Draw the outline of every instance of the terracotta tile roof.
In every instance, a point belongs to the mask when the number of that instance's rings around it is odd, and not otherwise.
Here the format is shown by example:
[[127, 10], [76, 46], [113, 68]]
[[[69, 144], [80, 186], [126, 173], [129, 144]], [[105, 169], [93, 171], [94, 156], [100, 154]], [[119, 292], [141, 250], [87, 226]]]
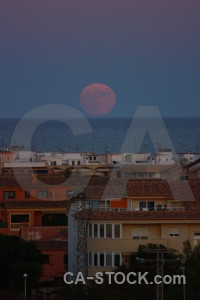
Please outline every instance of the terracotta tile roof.
[[168, 182], [165, 180], [157, 179], [159, 180], [153, 179], [147, 179], [143, 180], [139, 179], [133, 180], [135, 179], [130, 179], [127, 184], [127, 192], [128, 196], [162, 196], [169, 199], [173, 199], [173, 198]]
[[68, 248], [68, 242], [66, 241], [46, 241], [40, 240], [42, 241], [36, 241], [37, 248], [42, 251], [43, 250], [67, 250]]
[[0, 187], [21, 187], [20, 183], [23, 182], [22, 186], [26, 188], [35, 188], [44, 186], [49, 185], [49, 186], [56, 185], [61, 185], [65, 186], [66, 184], [67, 178], [64, 177], [60, 175], [39, 175], [35, 178], [35, 182], [33, 176], [30, 174], [18, 174], [15, 178], [14, 174], [9, 174], [11, 175], [1, 175], [0, 178]]
[[111, 179], [106, 188], [106, 182], [99, 180], [96, 186], [88, 185], [85, 190], [87, 199], [100, 199], [106, 197], [115, 198], [119, 198], [123, 196], [134, 197], [146, 197], [144, 196], [153, 197], [162, 197], [166, 199], [171, 200], [175, 199], [178, 200], [187, 201], [196, 200], [200, 201], [200, 180], [181, 181], [177, 181], [169, 182], [165, 180], [159, 179], [128, 179], [126, 183], [124, 179]]
[[13, 209], [11, 208], [18, 209], [24, 208], [33, 209], [43, 208], [56, 209], [67, 209], [69, 201], [67, 200], [60, 201], [58, 200], [25, 200], [27, 201], [19, 200], [6, 200], [5, 203], [5, 207], [8, 209]]
[[[81, 190], [85, 190], [86, 196], [89, 199], [114, 198], [120, 198], [123, 196], [135, 197], [144, 196], [160, 196], [172, 201], [175, 198], [179, 200], [192, 200], [192, 195], [188, 189], [188, 184], [189, 184], [196, 200], [200, 200], [200, 180], [180, 181], [176, 181], [169, 183], [163, 179], [131, 179], [115, 178], [109, 179], [108, 177], [92, 176], [93, 177], [85, 176], [82, 177], [78, 176], [71, 176], [68, 178], [64, 178], [60, 175], [41, 175], [36, 177], [42, 181], [34, 183], [31, 175], [28, 175], [20, 177], [23, 181], [23, 188], [37, 188], [46, 185], [50, 187], [53, 185], [58, 185], [76, 191], [77, 187]], [[11, 176], [0, 176], [0, 187], [19, 187], [19, 184], [13, 175]], [[173, 195], [171, 194], [173, 189]]]
[[200, 209], [190, 209], [192, 210], [178, 211], [146, 211], [148, 212], [142, 211], [91, 211], [89, 214], [89, 211], [85, 212], [86, 213], [82, 212], [75, 214], [75, 217], [83, 217], [83, 216], [89, 220], [183, 220], [192, 219], [199, 220], [200, 222]]

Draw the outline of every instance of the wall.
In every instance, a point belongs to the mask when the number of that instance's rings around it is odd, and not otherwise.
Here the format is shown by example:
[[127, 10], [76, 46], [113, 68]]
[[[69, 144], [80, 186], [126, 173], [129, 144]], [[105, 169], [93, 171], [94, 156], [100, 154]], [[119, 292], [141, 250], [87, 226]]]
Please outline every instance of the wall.
[[43, 264], [43, 273], [41, 279], [42, 280], [54, 280], [55, 277], [63, 277], [63, 276], [66, 271], [64, 264], [64, 256], [67, 251], [65, 250], [43, 250], [41, 251], [42, 255], [49, 255], [49, 264]]

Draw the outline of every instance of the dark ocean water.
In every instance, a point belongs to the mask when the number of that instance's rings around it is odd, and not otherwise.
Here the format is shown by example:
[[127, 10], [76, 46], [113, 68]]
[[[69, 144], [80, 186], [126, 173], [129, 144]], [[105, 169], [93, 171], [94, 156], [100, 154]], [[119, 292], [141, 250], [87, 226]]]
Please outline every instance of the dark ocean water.
[[[131, 118], [116, 118], [104, 119], [101, 118], [97, 119], [89, 119], [92, 128], [92, 132], [88, 134], [82, 134], [74, 137], [69, 127], [62, 122], [58, 121], [48, 121], [39, 126], [35, 131], [32, 137], [31, 150], [40, 151], [38, 152], [49, 151], [54, 152], [59, 151], [70, 152], [89, 151], [93, 151], [97, 153], [102, 153], [106, 150], [112, 152], [120, 152], [120, 150], [131, 122]], [[191, 151], [196, 152], [200, 152], [200, 118], [165, 118], [164, 121], [176, 152], [187, 152]], [[7, 146], [11, 144], [13, 132], [19, 120], [17, 119], [0, 119], [0, 146]], [[147, 134], [141, 148], [141, 152], [146, 151], [151, 151], [158, 150], [153, 148], [150, 138]], [[162, 142], [158, 142], [160, 147], [166, 147]], [[12, 141], [12, 142], [17, 144], [16, 141]], [[27, 122], [27, 128], [29, 125]]]

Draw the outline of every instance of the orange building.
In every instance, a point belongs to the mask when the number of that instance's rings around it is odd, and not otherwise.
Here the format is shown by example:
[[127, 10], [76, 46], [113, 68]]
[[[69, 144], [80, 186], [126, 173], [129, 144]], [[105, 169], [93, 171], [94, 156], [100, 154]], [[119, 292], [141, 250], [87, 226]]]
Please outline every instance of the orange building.
[[13, 175], [0, 177], [0, 233], [13, 234], [18, 234], [21, 227], [24, 223], [28, 224], [30, 227], [35, 226], [49, 225], [53, 222], [56, 223], [55, 218], [57, 221], [58, 225], [62, 225], [64, 221], [67, 226], [67, 219], [66, 215], [69, 199], [68, 194], [71, 188], [65, 186], [64, 179], [60, 176], [55, 176], [45, 175], [40, 177], [40, 179], [34, 176], [24, 176], [20, 178], [23, 180], [23, 188]]
[[18, 235], [27, 240], [35, 240], [38, 248], [42, 252], [43, 272], [41, 280], [53, 280], [59, 277], [62, 277], [65, 272], [64, 256], [67, 251], [67, 209], [69, 201], [69, 193], [72, 189], [66, 186], [64, 177], [49, 175], [34, 176], [27, 174], [23, 174], [18, 182], [13, 174], [10, 174], [0, 176], [0, 234]]
[[54, 280], [63, 276], [66, 271], [66, 267], [64, 263], [64, 256], [66, 255], [68, 246], [67, 237], [67, 228], [62, 226], [48, 227], [31, 227], [23, 226], [21, 230], [21, 238], [28, 241], [33, 240], [36, 242], [37, 247], [40, 251], [42, 255], [43, 272], [41, 280]]

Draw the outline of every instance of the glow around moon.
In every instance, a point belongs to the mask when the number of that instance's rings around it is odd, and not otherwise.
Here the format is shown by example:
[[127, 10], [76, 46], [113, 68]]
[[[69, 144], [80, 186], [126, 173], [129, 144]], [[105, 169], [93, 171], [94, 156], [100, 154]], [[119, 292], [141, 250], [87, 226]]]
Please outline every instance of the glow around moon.
[[88, 114], [93, 115], [102, 115], [106, 114], [113, 109], [114, 106], [116, 101], [116, 97], [114, 91], [108, 86], [103, 84], [97, 83], [96, 83], [85, 87], [81, 92], [80, 97], [80, 103], [82, 107]]

